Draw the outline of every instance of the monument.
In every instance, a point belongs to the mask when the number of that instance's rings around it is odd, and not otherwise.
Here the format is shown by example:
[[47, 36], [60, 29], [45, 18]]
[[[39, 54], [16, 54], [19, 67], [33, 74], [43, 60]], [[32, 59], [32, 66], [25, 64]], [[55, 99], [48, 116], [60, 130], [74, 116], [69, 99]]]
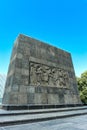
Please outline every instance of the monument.
[[76, 80], [74, 70], [70, 53], [52, 46], [40, 41], [24, 35], [20, 34], [16, 40], [14, 44], [8, 72], [4, 95], [3, 98], [3, 108], [8, 109], [24, 108], [27, 109], [31, 106], [32, 107], [38, 107], [42, 108], [47, 107], [57, 107], [63, 105], [80, 105], [81, 103], [79, 96]]

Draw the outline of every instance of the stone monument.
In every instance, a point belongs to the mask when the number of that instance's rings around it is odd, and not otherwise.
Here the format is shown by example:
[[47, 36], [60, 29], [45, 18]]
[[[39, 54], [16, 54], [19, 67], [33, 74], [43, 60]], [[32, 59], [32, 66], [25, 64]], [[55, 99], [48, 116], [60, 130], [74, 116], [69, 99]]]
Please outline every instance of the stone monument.
[[15, 109], [18, 107], [25, 108], [25, 109], [30, 107], [28, 106], [36, 107], [34, 106], [39, 106], [41, 109], [41, 106], [46, 107], [53, 106], [57, 107], [63, 105], [80, 105], [81, 103], [79, 96], [74, 70], [70, 53], [52, 46], [45, 43], [29, 37], [24, 35], [20, 34], [16, 40], [14, 44], [13, 50], [10, 62], [5, 89], [4, 95], [3, 98], [3, 108], [8, 109], [14, 108]]

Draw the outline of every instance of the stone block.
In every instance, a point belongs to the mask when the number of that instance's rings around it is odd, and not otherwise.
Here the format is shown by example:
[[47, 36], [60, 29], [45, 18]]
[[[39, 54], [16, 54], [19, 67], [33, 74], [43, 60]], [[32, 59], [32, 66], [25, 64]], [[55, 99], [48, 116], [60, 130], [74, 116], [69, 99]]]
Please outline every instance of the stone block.
[[19, 90], [19, 86], [16, 84], [15, 83], [12, 87], [11, 91], [16, 92], [20, 91]]
[[48, 104], [48, 97], [46, 93], [42, 93], [41, 96], [42, 104]]
[[39, 93], [35, 93], [35, 97], [34, 102], [36, 104], [42, 104], [42, 102], [45, 102], [41, 100], [44, 100], [42, 98], [42, 94], [41, 93], [37, 94]]
[[17, 56], [18, 59], [22, 59], [23, 57], [24, 56], [20, 53], [18, 53]]
[[14, 104], [12, 105], [18, 104], [18, 93], [14, 92], [11, 92], [10, 97], [10, 104]]
[[72, 98], [71, 95], [65, 94], [64, 96], [64, 100], [65, 104], [70, 104], [72, 102]]
[[55, 104], [53, 105], [59, 104], [59, 98], [58, 94], [48, 94], [48, 104]]
[[29, 85], [29, 76], [23, 75], [21, 77], [21, 83], [19, 84], [24, 85], [26, 86]]
[[61, 104], [65, 104], [64, 98], [64, 94], [62, 92], [58, 94], [59, 96], [59, 103]]
[[28, 69], [29, 71], [29, 59], [28, 58], [30, 57], [24, 57], [22, 60], [22, 68]]
[[36, 101], [35, 93], [28, 93], [27, 96], [27, 104], [37, 104], [38, 101]]
[[25, 69], [21, 68], [23, 69], [20, 71], [22, 71], [22, 75], [29, 76], [29, 69]]
[[19, 93], [18, 96], [18, 103], [19, 105], [23, 104], [23, 105], [27, 104], [27, 93]]
[[35, 93], [35, 87], [31, 86], [27, 86], [27, 92], [30, 93]]
[[27, 93], [27, 86], [23, 85], [20, 85], [19, 89], [20, 87], [19, 92], [22, 93]]
[[32, 104], [37, 105], [35, 104], [42, 105], [48, 105], [54, 105], [75, 104], [81, 104], [77, 87], [74, 70], [72, 62], [71, 54], [63, 50], [57, 48], [35, 39], [20, 34], [17, 39], [14, 45], [10, 63], [9, 68], [7, 79], [5, 87], [5, 92], [3, 98], [3, 104], [8, 104], [27, 105]]

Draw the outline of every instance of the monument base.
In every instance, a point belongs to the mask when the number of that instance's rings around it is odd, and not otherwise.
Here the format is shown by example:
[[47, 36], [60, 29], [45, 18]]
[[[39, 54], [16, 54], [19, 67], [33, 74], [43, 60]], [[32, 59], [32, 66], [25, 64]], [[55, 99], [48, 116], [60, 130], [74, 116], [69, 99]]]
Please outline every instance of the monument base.
[[74, 107], [83, 106], [83, 104], [69, 104], [55, 105], [50, 105], [46, 104], [42, 105], [44, 104], [40, 105], [42, 104], [38, 105], [32, 105], [28, 104], [30, 105], [2, 105], [2, 109], [9, 110], [27, 110], [40, 109], [46, 109], [50, 108], [48, 109], [55, 108], [61, 108], [70, 107]]

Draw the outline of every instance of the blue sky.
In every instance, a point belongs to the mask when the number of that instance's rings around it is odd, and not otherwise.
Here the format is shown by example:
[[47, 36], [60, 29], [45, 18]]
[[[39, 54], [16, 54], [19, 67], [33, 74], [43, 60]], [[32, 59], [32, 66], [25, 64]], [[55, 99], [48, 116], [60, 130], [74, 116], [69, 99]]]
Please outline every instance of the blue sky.
[[38, 39], [57, 47], [70, 52], [72, 56], [74, 66], [77, 77], [78, 76], [87, 69], [87, 0], [0, 0], [0, 73], [8, 74], [7, 73], [8, 67], [10, 59], [12, 49], [15, 38], [17, 37], [19, 33], [22, 33]]

